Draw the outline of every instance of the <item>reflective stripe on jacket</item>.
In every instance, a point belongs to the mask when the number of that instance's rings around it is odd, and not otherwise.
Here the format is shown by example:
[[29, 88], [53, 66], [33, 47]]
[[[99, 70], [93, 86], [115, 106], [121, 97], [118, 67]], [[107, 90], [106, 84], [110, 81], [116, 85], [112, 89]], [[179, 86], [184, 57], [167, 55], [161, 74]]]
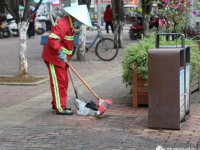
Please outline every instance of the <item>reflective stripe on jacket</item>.
[[71, 19], [71, 17], [66, 16], [60, 19], [52, 26], [50, 34], [46, 43], [43, 50], [42, 57], [44, 60], [53, 64], [63, 67], [65, 66], [65, 63], [61, 61], [58, 57], [58, 53], [62, 48], [67, 57], [67, 59], [70, 60], [73, 48], [74, 31]]

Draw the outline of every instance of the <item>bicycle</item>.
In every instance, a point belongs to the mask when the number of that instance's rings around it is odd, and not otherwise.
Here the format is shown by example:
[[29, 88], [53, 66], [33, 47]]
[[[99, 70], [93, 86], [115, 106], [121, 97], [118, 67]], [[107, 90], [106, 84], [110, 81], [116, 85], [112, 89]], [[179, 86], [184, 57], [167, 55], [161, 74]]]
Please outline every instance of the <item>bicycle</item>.
[[[87, 43], [85, 44], [90, 44], [89, 47], [85, 47], [85, 53], [87, 53], [89, 51], [94, 52], [89, 49], [94, 45], [98, 38], [100, 38], [100, 39], [96, 45], [95, 48], [95, 54], [102, 60], [106, 61], [110, 61], [112, 60], [117, 56], [118, 52], [118, 44], [112, 39], [108, 38], [104, 38], [102, 35], [101, 30], [99, 25], [94, 25], [97, 26], [98, 33], [96, 37], [93, 41], [92, 43]], [[74, 46], [73, 50], [72, 55], [73, 56], [76, 50], [77, 46]]]

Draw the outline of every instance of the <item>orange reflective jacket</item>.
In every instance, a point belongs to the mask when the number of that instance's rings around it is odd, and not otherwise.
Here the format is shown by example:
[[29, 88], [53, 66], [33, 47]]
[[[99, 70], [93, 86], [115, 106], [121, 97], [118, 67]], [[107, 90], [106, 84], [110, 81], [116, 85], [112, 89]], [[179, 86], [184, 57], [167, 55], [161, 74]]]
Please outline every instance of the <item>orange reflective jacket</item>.
[[42, 57], [44, 60], [53, 64], [63, 67], [65, 66], [65, 63], [61, 61], [58, 57], [58, 52], [62, 49], [67, 56], [67, 60], [70, 60], [73, 48], [74, 32], [72, 21], [70, 16], [65, 16], [57, 21], [54, 25], [55, 26], [52, 26], [50, 34], [46, 43], [43, 50]]

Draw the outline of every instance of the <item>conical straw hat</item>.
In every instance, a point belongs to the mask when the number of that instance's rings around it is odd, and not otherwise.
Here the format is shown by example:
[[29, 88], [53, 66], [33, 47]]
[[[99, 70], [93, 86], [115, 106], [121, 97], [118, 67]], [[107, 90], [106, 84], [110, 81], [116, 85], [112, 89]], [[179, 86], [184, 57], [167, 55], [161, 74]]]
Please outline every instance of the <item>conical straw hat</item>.
[[79, 5], [75, 6], [67, 7], [63, 8], [67, 13], [75, 18], [84, 24], [90, 27], [92, 27], [92, 25], [88, 10], [86, 5]]

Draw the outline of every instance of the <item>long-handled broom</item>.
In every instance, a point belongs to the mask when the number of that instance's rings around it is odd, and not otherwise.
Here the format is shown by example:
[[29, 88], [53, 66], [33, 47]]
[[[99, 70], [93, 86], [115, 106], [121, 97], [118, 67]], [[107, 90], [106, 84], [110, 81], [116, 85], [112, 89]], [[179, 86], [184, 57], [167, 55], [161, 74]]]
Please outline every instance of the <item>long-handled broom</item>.
[[97, 115], [101, 115], [106, 111], [106, 107], [107, 109], [111, 104], [112, 106], [112, 100], [108, 99], [100, 99], [94, 92], [87, 84], [80, 76], [71, 65], [67, 62], [66, 63], [69, 67], [77, 76], [84, 84], [90, 91], [95, 97], [98, 101], [98, 108]]

